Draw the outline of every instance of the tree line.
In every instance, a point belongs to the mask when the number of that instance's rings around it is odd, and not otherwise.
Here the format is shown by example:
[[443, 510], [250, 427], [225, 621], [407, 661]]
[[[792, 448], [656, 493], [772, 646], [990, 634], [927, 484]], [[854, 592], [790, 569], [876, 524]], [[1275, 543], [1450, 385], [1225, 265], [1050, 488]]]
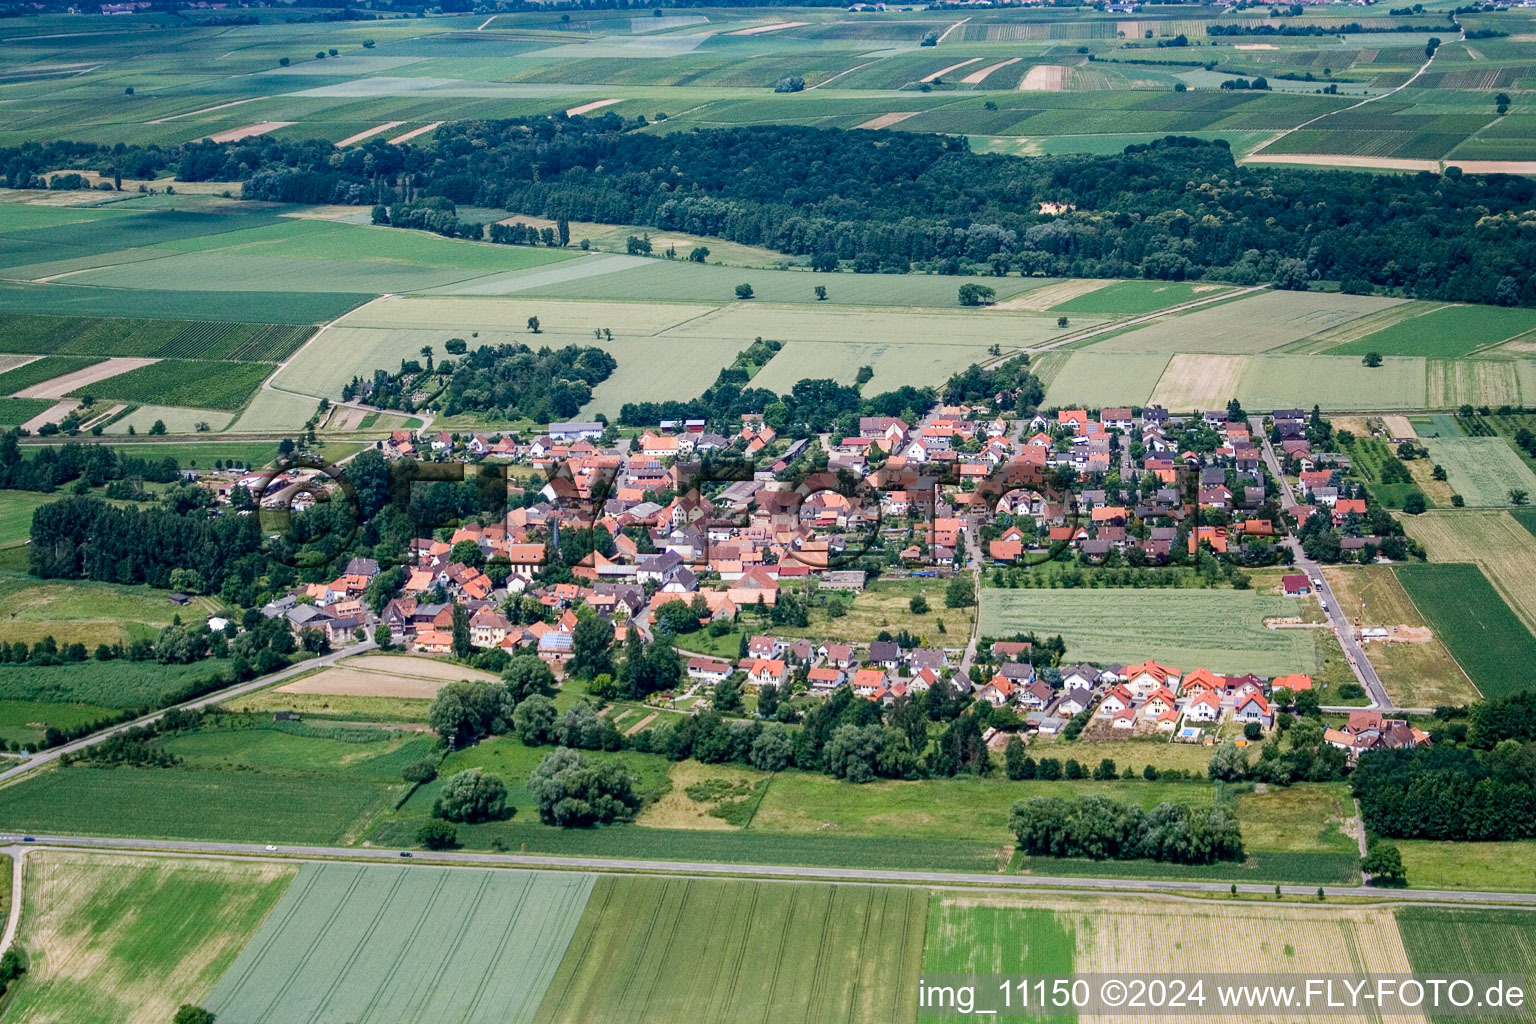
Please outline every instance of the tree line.
[[[1220, 280], [1302, 287], [1319, 278], [1400, 291], [1419, 298], [1536, 305], [1536, 242], [1525, 229], [1536, 185], [1525, 177], [1447, 172], [1389, 175], [1237, 164], [1226, 143], [1172, 136], [1113, 154], [1021, 158], [971, 153], [963, 136], [768, 125], [650, 135], [612, 112], [596, 118], [554, 116], [448, 123], [428, 143], [393, 146], [377, 138], [338, 153], [330, 143], [257, 137], [229, 143], [199, 142], [167, 147], [110, 147], [61, 142], [33, 143], [0, 151], [7, 185], [29, 188], [41, 170], [144, 165], [135, 170], [174, 168], [180, 180], [240, 180], [246, 198], [291, 202], [404, 206], [434, 198], [564, 220], [643, 224], [770, 247], [833, 270], [843, 260], [874, 270]], [[1039, 212], [1043, 201], [1067, 206], [1060, 215]]]
[[1186, 864], [1206, 864], [1244, 859], [1244, 851], [1238, 822], [1233, 812], [1222, 806], [1198, 807], [1163, 801], [1150, 811], [1099, 795], [1069, 800], [1056, 797], [1039, 797], [1013, 804], [1009, 824], [1023, 852], [1032, 856], [1083, 857], [1094, 859], [1143, 859]]

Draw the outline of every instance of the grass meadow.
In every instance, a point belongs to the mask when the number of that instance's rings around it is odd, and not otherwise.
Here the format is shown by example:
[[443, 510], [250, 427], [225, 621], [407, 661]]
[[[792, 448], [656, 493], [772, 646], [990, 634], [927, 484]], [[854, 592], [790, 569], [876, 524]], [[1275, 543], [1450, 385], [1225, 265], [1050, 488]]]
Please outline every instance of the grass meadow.
[[1536, 892], [1536, 841], [1473, 842], [1423, 840], [1398, 840], [1410, 887], [1429, 889], [1464, 889], [1515, 892]]
[[1465, 563], [1407, 564], [1395, 567], [1398, 578], [1422, 614], [1483, 695], [1492, 699], [1532, 687], [1531, 666], [1536, 664], [1536, 636], [1517, 618], [1477, 565]]
[[[424, 1020], [450, 1020], [467, 1024], [527, 1024], [533, 1016], [577, 926], [594, 881], [590, 874], [462, 869], [398, 865], [328, 863], [306, 865], [205, 1003], [222, 1023], [251, 1024], [276, 1020], [367, 1020], [381, 1024], [404, 1024]], [[323, 944], [324, 956], [309, 955]]]
[[1437, 437], [1422, 441], [1434, 462], [1445, 467], [1452, 491], [1462, 495], [1468, 507], [1479, 508], [1508, 506], [1513, 504], [1509, 493], [1514, 490], [1525, 490], [1528, 499], [1536, 493], [1536, 475], [1522, 459], [1510, 442], [1500, 437]]
[[297, 869], [282, 863], [136, 857], [130, 855], [51, 850], [30, 852], [26, 867], [26, 894], [18, 942], [30, 959], [28, 973], [14, 985], [0, 1009], [0, 1022], [11, 1024], [40, 1021], [111, 1022], [115, 1024], [164, 1024], [182, 1003], [197, 1004], [205, 998], [289, 884]]
[[630, 876], [599, 877], [569, 947], [534, 1020], [539, 1024], [557, 1024], [620, 1019], [636, 1024], [666, 1024], [686, 1020], [896, 1021], [913, 1019], [916, 996], [915, 979], [922, 967], [928, 896], [922, 889], [888, 887]]

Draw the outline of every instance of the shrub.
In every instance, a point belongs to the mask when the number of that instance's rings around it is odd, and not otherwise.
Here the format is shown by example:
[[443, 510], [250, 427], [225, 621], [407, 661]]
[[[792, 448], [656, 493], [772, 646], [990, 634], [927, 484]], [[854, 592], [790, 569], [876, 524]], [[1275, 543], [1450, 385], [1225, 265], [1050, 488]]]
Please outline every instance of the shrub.
[[502, 819], [509, 816], [506, 804], [507, 794], [506, 786], [499, 777], [477, 768], [461, 771], [448, 779], [433, 806], [432, 816], [454, 822], [471, 823]]
[[457, 830], [452, 825], [440, 820], [433, 820], [424, 824], [417, 830], [416, 841], [422, 847], [433, 850], [451, 849], [457, 845]]

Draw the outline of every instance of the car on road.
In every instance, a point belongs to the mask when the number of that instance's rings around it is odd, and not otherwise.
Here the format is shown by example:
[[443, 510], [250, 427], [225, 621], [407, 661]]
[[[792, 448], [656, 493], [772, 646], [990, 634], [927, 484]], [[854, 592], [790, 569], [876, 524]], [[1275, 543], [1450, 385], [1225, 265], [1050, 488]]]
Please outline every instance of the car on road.
[[410, 858], [414, 855], [409, 851], [400, 851], [399, 856], [403, 858]]
[[30, 835], [23, 836], [23, 842], [31, 843], [36, 841], [35, 837]]
[[1319, 577], [1314, 577], [1311, 582], [1314, 587], [1321, 589], [1324, 585], [1324, 581]]
[[275, 845], [267, 845], [264, 849], [268, 852], [276, 852], [277, 848]]
[[1320, 601], [1320, 606], [1322, 611], [1327, 612], [1329, 611], [1329, 607], [1327, 601]]

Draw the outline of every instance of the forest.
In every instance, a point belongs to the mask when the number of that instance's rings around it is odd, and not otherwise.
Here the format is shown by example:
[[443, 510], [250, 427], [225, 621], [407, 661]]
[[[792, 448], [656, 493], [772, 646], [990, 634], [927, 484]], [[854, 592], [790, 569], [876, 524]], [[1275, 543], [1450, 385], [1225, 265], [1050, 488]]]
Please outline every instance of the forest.
[[1536, 838], [1536, 743], [1505, 738], [1489, 751], [1450, 746], [1369, 752], [1362, 757], [1350, 778], [1368, 829], [1387, 837], [1477, 841]]
[[[1170, 279], [1204, 278], [1301, 289], [1318, 280], [1341, 282], [1348, 290], [1389, 289], [1416, 297], [1509, 305], [1536, 305], [1536, 182], [1517, 176], [1416, 173], [1393, 175], [1236, 164], [1226, 142], [1171, 136], [1110, 155], [1012, 156], [972, 153], [965, 137], [788, 126], [762, 126], [649, 135], [611, 112], [601, 117], [542, 117], [444, 124], [430, 143], [395, 146], [376, 139], [337, 153], [331, 143], [254, 137], [231, 143], [194, 142], [165, 148], [53, 142], [0, 150], [6, 186], [41, 187], [43, 171], [72, 168], [140, 175], [171, 168], [181, 180], [240, 180], [245, 198], [283, 202], [373, 205], [415, 211], [407, 220], [459, 235], [469, 228], [431, 198], [570, 221], [643, 224], [772, 248], [832, 268], [841, 260], [878, 270]], [[1040, 213], [1045, 201], [1067, 207], [1063, 214]]]

